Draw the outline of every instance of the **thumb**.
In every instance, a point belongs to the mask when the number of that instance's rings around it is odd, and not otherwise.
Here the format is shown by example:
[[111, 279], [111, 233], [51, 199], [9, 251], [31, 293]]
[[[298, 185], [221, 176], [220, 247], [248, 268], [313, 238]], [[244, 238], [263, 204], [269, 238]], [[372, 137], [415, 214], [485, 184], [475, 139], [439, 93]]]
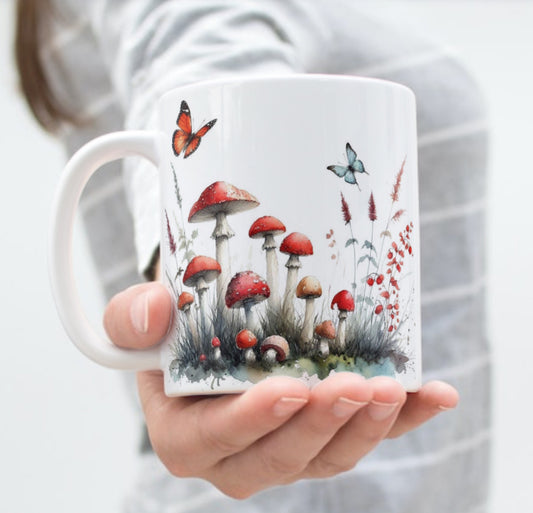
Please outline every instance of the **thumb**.
[[113, 297], [105, 309], [103, 323], [107, 334], [115, 345], [126, 348], [141, 349], [157, 344], [166, 334], [172, 318], [172, 299], [168, 291], [160, 282], [150, 282], [131, 287]]

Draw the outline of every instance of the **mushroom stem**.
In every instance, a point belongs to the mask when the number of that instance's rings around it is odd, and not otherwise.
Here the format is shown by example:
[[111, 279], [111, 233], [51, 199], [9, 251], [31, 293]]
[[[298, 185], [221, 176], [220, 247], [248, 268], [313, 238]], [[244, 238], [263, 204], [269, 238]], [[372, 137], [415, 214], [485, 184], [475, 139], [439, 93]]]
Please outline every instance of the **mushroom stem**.
[[329, 343], [328, 339], [324, 337], [320, 337], [319, 341], [318, 356], [323, 359], [326, 359], [329, 355]]
[[304, 301], [306, 301], [304, 322], [302, 332], [302, 349], [306, 349], [313, 338], [313, 331], [314, 309], [314, 298], [308, 298]]
[[336, 341], [336, 351], [341, 354], [345, 348], [346, 326], [347, 311], [340, 310], [338, 315], [339, 319]]
[[262, 363], [268, 368], [271, 368], [276, 362], [277, 358], [277, 354], [276, 350], [272, 349], [268, 349], [267, 351], [263, 353], [262, 359]]
[[183, 310], [185, 314], [195, 347], [199, 350], [200, 349], [200, 345], [197, 327], [193, 318], [193, 313], [190, 305], [186, 305], [188, 306]]
[[250, 365], [255, 363], [256, 361], [256, 357], [254, 352], [252, 348], [249, 348], [245, 350], [244, 354], [246, 363]]
[[257, 320], [255, 314], [252, 309], [254, 302], [252, 301], [244, 301], [243, 304], [246, 320], [246, 328], [253, 332], [258, 332]]
[[223, 212], [216, 213], [216, 223], [215, 228], [211, 236], [215, 240], [216, 248], [216, 259], [221, 268], [221, 272], [217, 278], [217, 305], [219, 309], [223, 309], [225, 291], [231, 275], [229, 249], [229, 245], [228, 240], [235, 235], [228, 223], [226, 214]]
[[198, 296], [198, 300], [200, 311], [201, 323], [201, 327], [202, 335], [204, 336], [208, 335], [206, 331], [207, 327], [207, 296], [208, 284], [204, 279], [200, 279], [196, 285], [196, 289]]
[[284, 313], [289, 318], [294, 318], [294, 307], [293, 300], [294, 300], [298, 277], [298, 271], [301, 266], [301, 263], [297, 255], [291, 255], [289, 259], [285, 265], [288, 269], [286, 287], [283, 306]]
[[262, 246], [266, 253], [267, 275], [267, 282], [269, 285], [271, 293], [268, 302], [272, 309], [279, 309], [280, 305], [279, 289], [279, 272], [278, 261], [276, 253], [277, 246], [273, 235], [268, 233]]

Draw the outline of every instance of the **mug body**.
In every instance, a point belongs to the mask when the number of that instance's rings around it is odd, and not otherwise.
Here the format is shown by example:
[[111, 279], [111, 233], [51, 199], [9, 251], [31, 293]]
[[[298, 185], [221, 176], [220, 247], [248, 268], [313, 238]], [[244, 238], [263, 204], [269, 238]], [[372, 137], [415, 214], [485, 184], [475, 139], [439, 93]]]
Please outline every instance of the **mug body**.
[[159, 102], [159, 136], [161, 212], [161, 276], [174, 298], [174, 320], [160, 351], [167, 395], [240, 392], [268, 376], [285, 375], [299, 378], [311, 386], [333, 372], [356, 372], [366, 377], [385, 375], [398, 379], [408, 391], [420, 387], [420, 347], [419, 236], [415, 98], [410, 90], [400, 85], [373, 79], [313, 75], [219, 80], [192, 85], [168, 92]]

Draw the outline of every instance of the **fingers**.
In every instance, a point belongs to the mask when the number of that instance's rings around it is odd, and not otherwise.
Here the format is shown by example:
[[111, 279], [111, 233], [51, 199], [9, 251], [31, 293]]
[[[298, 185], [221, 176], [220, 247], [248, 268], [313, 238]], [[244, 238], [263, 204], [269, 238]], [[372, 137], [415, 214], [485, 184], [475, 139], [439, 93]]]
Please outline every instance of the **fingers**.
[[451, 409], [455, 408], [459, 400], [459, 393], [450, 385], [440, 381], [434, 381], [426, 384], [418, 392], [409, 394], [407, 400], [398, 417], [397, 421], [391, 429], [387, 436], [389, 438], [395, 438], [413, 429], [426, 422], [439, 413]]
[[295, 480], [306, 468], [308, 464], [336, 434], [340, 427], [344, 424], [359, 410], [365, 407], [372, 398], [372, 388], [369, 382], [354, 374], [342, 373], [330, 377], [313, 388], [308, 405], [283, 426], [263, 438], [244, 452], [222, 461], [216, 471], [221, 476], [240, 475], [239, 469], [254, 468], [254, 478], [257, 487], [252, 493], [266, 487]]
[[402, 386], [397, 382], [389, 378], [378, 377], [368, 380], [371, 390], [371, 401], [357, 412], [345, 425], [340, 428], [332, 439], [308, 465], [303, 477], [323, 478], [335, 475], [353, 468], [359, 460], [376, 447], [388, 434], [406, 400], [406, 394]]
[[112, 298], [105, 311], [104, 318], [104, 326], [113, 343], [121, 347], [139, 349], [151, 346], [159, 342], [167, 332], [172, 316], [172, 299], [165, 287], [161, 283], [152, 282], [134, 286], [118, 294]]
[[[156, 392], [159, 396], [154, 395], [156, 375], [143, 373], [138, 378], [145, 388], [143, 401], [148, 427], [154, 448], [168, 469], [175, 475], [183, 477], [192, 476], [207, 476], [210, 468], [226, 457], [243, 452], [257, 440], [277, 429], [308, 403], [310, 391], [304, 384], [292, 378], [270, 378], [256, 385], [243, 394], [201, 398], [191, 397], [162, 401], [163, 390]], [[150, 398], [146, 398], [146, 390], [151, 385], [152, 393]]]

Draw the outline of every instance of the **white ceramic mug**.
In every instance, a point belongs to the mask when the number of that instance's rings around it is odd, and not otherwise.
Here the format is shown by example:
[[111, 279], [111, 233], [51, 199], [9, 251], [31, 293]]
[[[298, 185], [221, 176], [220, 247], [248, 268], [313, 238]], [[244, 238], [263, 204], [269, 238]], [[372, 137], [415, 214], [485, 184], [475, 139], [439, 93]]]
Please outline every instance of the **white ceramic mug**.
[[[157, 132], [125, 132], [106, 135], [86, 144], [68, 163], [54, 206], [50, 244], [50, 264], [53, 289], [60, 316], [71, 339], [86, 356], [105, 366], [130, 370], [163, 369], [167, 395], [240, 392], [270, 375], [292, 375], [312, 385], [332, 372], [351, 371], [367, 376], [388, 375], [399, 380], [407, 390], [416, 390], [421, 383], [420, 346], [419, 239], [415, 95], [403, 85], [373, 79], [312, 75], [210, 81], [169, 91], [158, 102], [159, 123]], [[159, 171], [161, 224], [161, 275], [175, 301], [174, 321], [167, 338], [150, 350], [122, 350], [97, 335], [82, 312], [72, 273], [71, 252], [72, 225], [78, 200], [87, 179], [105, 162], [137, 154], [153, 162]]]

